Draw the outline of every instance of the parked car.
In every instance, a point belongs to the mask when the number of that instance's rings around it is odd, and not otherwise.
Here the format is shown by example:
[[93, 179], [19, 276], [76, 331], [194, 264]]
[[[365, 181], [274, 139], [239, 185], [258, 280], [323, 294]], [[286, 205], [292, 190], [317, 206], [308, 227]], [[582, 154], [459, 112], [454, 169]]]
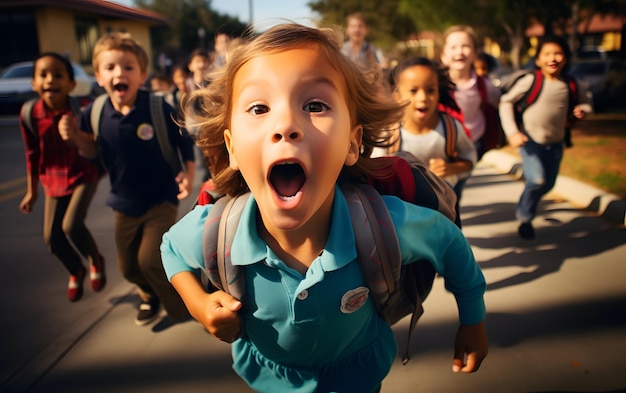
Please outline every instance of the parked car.
[[598, 112], [617, 109], [626, 109], [626, 61], [618, 59], [606, 58], [607, 59], [597, 58], [593, 59], [581, 59], [571, 65], [569, 72], [575, 78], [586, 85], [592, 95], [594, 106], [594, 110]]
[[[13, 64], [5, 69], [0, 76], [0, 113], [5, 114], [18, 114], [23, 103], [29, 99], [38, 96], [32, 89], [31, 83], [33, 76], [33, 61], [27, 61]], [[82, 106], [88, 103], [94, 98], [94, 81], [93, 77], [89, 76], [80, 65], [72, 63], [72, 66], [74, 70], [76, 86], [70, 95], [80, 97]]]

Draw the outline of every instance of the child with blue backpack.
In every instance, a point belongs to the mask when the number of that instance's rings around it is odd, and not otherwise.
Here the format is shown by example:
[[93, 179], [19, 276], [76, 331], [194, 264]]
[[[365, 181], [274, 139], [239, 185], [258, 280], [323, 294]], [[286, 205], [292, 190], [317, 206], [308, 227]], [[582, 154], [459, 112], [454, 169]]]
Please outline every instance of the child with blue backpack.
[[[519, 78], [501, 98], [499, 109], [499, 113], [503, 129], [511, 146], [519, 148], [522, 157], [525, 185], [517, 207], [516, 216], [519, 221], [518, 234], [522, 239], [531, 240], [536, 236], [532, 221], [537, 213], [539, 203], [543, 196], [549, 192], [556, 182], [562, 157], [567, 125], [570, 118], [584, 119], [587, 114], [592, 112], [592, 107], [584, 89], [578, 88], [573, 97], [566, 70], [571, 56], [566, 40], [558, 36], [547, 36], [542, 38], [538, 45], [535, 60], [538, 71], [529, 73]], [[529, 102], [528, 92], [533, 92], [532, 105], [526, 105], [522, 113], [519, 106]], [[541, 78], [541, 85], [535, 83]]]
[[[366, 175], [383, 171], [370, 156], [372, 149], [389, 144], [388, 132], [399, 124], [404, 110], [372, 75], [365, 75], [353, 62], [341, 54], [341, 44], [333, 32], [293, 24], [277, 25], [238, 49], [224, 69], [217, 72], [208, 88], [192, 93], [189, 100], [200, 105], [201, 112], [185, 114], [202, 127], [200, 143], [206, 155], [212, 157], [215, 187], [229, 197], [252, 192], [243, 209], [230, 253], [233, 265], [241, 265], [245, 271], [246, 296], [238, 300], [224, 291], [206, 292], [199, 276], [204, 266], [202, 240], [205, 220], [214, 205], [197, 206], [166, 233], [161, 246], [164, 266], [171, 283], [180, 293], [192, 316], [217, 338], [232, 344], [233, 368], [256, 392], [324, 392], [337, 391], [378, 392], [398, 352], [393, 331], [377, 311], [356, 260], [355, 236], [346, 199], [337, 182], [346, 170]], [[487, 339], [483, 323], [485, 280], [466, 240], [457, 226], [439, 212], [411, 204], [392, 196], [382, 196], [396, 229], [404, 265], [425, 257], [445, 279], [446, 285], [458, 301], [460, 324], [457, 335], [452, 368], [454, 372], [476, 372], [487, 353]]]

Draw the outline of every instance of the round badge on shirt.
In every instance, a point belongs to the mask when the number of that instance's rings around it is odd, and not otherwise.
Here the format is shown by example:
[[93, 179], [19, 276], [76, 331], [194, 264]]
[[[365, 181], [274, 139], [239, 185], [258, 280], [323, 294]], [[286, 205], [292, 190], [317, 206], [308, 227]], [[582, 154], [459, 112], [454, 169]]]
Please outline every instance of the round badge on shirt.
[[343, 313], [347, 314], [355, 312], [363, 306], [368, 298], [369, 290], [367, 287], [359, 287], [348, 291], [342, 296], [340, 309]]
[[143, 123], [138, 126], [137, 131], [137, 135], [141, 140], [145, 140], [146, 141], [152, 139], [154, 136], [154, 131], [153, 126], [147, 123]]

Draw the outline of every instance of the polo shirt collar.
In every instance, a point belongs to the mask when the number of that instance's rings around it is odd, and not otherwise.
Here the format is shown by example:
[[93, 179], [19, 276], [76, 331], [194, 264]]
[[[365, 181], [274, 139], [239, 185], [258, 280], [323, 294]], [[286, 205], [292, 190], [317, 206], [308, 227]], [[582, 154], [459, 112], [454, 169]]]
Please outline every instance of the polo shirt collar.
[[[354, 234], [346, 200], [338, 186], [335, 186], [335, 192], [332, 210], [330, 233], [325, 247], [320, 257], [321, 266], [324, 271], [333, 271], [341, 268], [357, 258]], [[244, 207], [231, 250], [232, 265], [249, 265], [263, 261], [273, 254], [267, 245], [258, 234], [256, 226], [257, 203], [252, 195]]]

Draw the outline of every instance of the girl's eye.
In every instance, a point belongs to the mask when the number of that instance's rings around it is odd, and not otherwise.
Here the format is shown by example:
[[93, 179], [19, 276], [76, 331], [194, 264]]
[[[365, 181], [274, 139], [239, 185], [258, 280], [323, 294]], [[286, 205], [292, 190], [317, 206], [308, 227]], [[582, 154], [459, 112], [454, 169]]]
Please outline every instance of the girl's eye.
[[247, 112], [252, 114], [255, 115], [260, 115], [268, 112], [269, 110], [266, 105], [256, 104], [251, 106], [247, 109]]
[[330, 109], [329, 105], [319, 101], [316, 101], [305, 104], [305, 105], [303, 109], [310, 112], [318, 112], [316, 113], [322, 112], [325, 110], [330, 110]]

